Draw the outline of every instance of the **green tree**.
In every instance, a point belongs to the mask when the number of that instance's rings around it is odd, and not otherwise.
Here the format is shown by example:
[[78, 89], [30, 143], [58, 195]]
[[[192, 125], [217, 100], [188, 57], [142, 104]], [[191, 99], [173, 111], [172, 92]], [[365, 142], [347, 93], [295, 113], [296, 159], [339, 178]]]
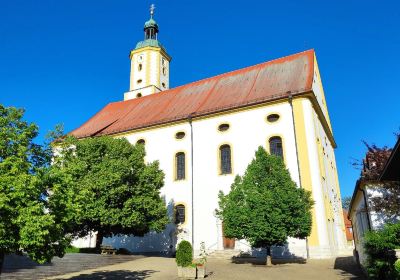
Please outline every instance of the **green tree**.
[[229, 238], [246, 239], [254, 247], [267, 249], [267, 263], [269, 262], [271, 254], [271, 246], [276, 245], [284, 245], [288, 237], [305, 238], [310, 235], [312, 223], [311, 209], [313, 204], [311, 197], [311, 193], [302, 189], [297, 187], [293, 181], [281, 158], [270, 155], [260, 146], [255, 154], [255, 157], [248, 166], [243, 177], [237, 176], [231, 187], [231, 191], [225, 196], [221, 191], [219, 195], [219, 208], [218, 213], [223, 222], [225, 236]]
[[342, 201], [342, 205], [343, 209], [349, 210], [349, 208], [351, 201], [352, 197], [350, 196], [347, 196], [343, 197]]
[[62, 224], [56, 222], [61, 219], [56, 212], [49, 208], [48, 199], [48, 190], [45, 179], [51, 158], [48, 148], [34, 143], [33, 139], [38, 135], [38, 127], [34, 124], [23, 121], [24, 110], [11, 107], [5, 107], [0, 104], [0, 221], [0, 274], [5, 254], [26, 251], [31, 258], [40, 263], [50, 261], [53, 256], [63, 256], [65, 248], [69, 245], [70, 239], [65, 236]]
[[[97, 249], [101, 245], [103, 238], [122, 234], [132, 234], [138, 236], [142, 236], [150, 231], [161, 232], [169, 221], [165, 204], [160, 196], [160, 190], [163, 185], [164, 174], [159, 168], [158, 161], [146, 164], [144, 160], [145, 152], [142, 144], [132, 145], [124, 138], [116, 139], [106, 136], [90, 138], [80, 140], [68, 137], [58, 144], [51, 173], [53, 190], [49, 203], [55, 208], [63, 208], [69, 224], [68, 231], [81, 237], [92, 231], [97, 231]], [[70, 212], [75, 214], [67, 216]]]

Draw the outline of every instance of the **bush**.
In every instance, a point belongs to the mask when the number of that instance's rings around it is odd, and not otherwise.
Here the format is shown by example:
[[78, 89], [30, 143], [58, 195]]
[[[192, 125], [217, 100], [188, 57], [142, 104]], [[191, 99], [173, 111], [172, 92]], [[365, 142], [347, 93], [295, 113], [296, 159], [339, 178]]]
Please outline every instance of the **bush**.
[[400, 259], [399, 259], [395, 262], [394, 266], [396, 271], [399, 277], [400, 275]]
[[187, 267], [191, 265], [193, 260], [193, 255], [192, 248], [191, 244], [187, 241], [183, 240], [178, 245], [176, 253], [176, 261], [177, 265], [183, 267]]
[[381, 230], [368, 232], [365, 236], [364, 250], [367, 255], [367, 262], [366, 267], [368, 275], [370, 279], [378, 279], [382, 280], [387, 279], [400, 279], [394, 265], [396, 261], [395, 248], [400, 247], [400, 224], [388, 224]]
[[65, 252], [68, 253], [79, 253], [80, 251], [80, 249], [76, 247], [72, 246], [70, 246], [66, 248]]

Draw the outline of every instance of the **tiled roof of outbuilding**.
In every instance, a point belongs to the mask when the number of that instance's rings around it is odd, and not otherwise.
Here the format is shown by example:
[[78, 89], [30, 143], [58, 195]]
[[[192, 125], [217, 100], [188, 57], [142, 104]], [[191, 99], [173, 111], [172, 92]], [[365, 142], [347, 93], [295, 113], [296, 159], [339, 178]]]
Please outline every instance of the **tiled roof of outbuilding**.
[[210, 114], [288, 97], [290, 93], [294, 95], [310, 91], [312, 87], [314, 67], [314, 49], [303, 52], [209, 78], [143, 97], [125, 101], [111, 103], [107, 105], [84, 124], [70, 133], [76, 137], [81, 138], [99, 135], [109, 135], [185, 119]]

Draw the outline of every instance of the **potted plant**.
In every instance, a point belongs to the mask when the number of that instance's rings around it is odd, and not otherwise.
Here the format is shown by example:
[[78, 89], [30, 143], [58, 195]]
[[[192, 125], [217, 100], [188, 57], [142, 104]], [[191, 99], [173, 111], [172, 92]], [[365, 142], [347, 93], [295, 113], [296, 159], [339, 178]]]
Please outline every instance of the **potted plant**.
[[202, 242], [200, 244], [200, 255], [199, 253], [200, 259], [196, 262], [197, 274], [197, 278], [205, 278], [206, 274], [206, 267], [207, 257], [208, 255], [205, 248], [205, 244], [206, 243]]
[[178, 245], [176, 253], [176, 261], [178, 268], [178, 276], [179, 278], [190, 279], [196, 279], [196, 266], [193, 262], [193, 255], [192, 248], [191, 244], [187, 241], [183, 240]]

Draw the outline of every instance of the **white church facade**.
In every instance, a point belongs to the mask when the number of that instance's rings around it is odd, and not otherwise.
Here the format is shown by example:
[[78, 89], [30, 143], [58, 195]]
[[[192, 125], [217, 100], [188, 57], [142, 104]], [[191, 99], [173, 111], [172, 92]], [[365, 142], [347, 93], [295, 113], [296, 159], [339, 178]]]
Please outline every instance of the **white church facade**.
[[292, 178], [298, 186], [311, 191], [315, 204], [312, 212], [313, 220], [312, 232], [307, 240], [290, 239], [287, 246], [273, 249], [274, 256], [290, 256], [318, 258], [336, 255], [346, 244], [345, 231], [334, 151], [336, 144], [333, 135], [314, 49], [181, 86], [169, 90], [169, 69], [171, 58], [158, 40], [158, 26], [151, 14], [151, 18], [145, 25], [145, 38], [131, 52], [130, 89], [124, 95], [124, 101], [110, 103], [80, 127], [70, 133], [78, 138], [92, 137], [102, 135], [127, 138], [132, 144], [141, 143], [145, 146], [147, 162], [158, 160], [165, 175], [165, 184], [161, 192], [173, 221], [161, 234], [150, 233], [143, 237], [132, 236], [108, 238], [102, 241], [117, 248], [122, 247], [135, 252], [172, 252], [180, 239], [190, 240], [196, 252], [200, 247], [200, 242], [204, 242], [208, 251], [231, 249], [246, 251], [252, 250], [245, 240], [228, 240], [223, 236], [222, 222], [214, 215], [218, 205], [218, 191], [227, 193], [236, 175], [242, 175], [254, 156], [256, 149], [261, 145], [269, 152], [283, 158]]

